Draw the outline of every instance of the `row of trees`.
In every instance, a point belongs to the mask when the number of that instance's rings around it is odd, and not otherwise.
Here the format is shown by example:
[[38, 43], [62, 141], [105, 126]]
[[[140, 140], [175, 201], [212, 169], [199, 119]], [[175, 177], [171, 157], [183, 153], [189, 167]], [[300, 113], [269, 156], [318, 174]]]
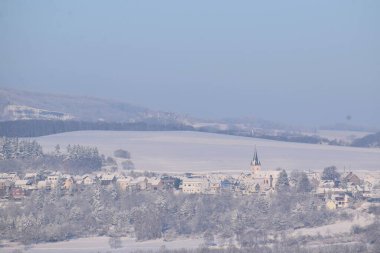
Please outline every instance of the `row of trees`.
[[[96, 171], [100, 169], [102, 165], [102, 158], [99, 153], [96, 147], [89, 147], [78, 145], [68, 145], [66, 149], [66, 154], [62, 154], [58, 153], [62, 159], [65, 170], [69, 173], [84, 174], [84, 173]], [[57, 152], [57, 145], [56, 150]]]
[[21, 141], [17, 138], [11, 138], [4, 137], [0, 138], [0, 160], [15, 159], [37, 158], [42, 156], [43, 154], [41, 145], [36, 142], [37, 141], [21, 140]]
[[164, 120], [157, 120], [137, 122], [132, 123], [126, 122], [108, 122], [100, 121], [96, 122], [82, 121], [45, 120], [17, 120], [15, 121], [6, 121], [0, 122], [0, 136], [15, 137], [35, 137], [59, 133], [75, 131], [90, 130], [101, 130], [124, 131], [154, 131], [189, 130], [194, 130], [193, 126], [186, 125], [173, 121], [167, 122]]
[[[100, 121], [96, 122], [86, 121], [78, 121], [70, 120], [66, 121], [60, 120], [27, 120], [5, 121], [0, 122], [0, 136], [15, 137], [35, 137], [74, 131], [93, 130], [131, 131], [194, 131], [218, 133], [231, 135], [251, 137], [273, 140], [290, 142], [319, 144], [322, 143], [327, 143], [331, 145], [348, 145], [335, 140], [331, 141], [325, 138], [318, 136], [310, 136], [286, 132], [282, 134], [273, 134], [253, 133], [249, 131], [233, 127], [227, 130], [222, 130], [212, 127], [204, 127], [198, 128], [178, 122], [174, 120], [156, 119], [145, 120], [138, 122], [110, 122]], [[379, 139], [380, 133], [378, 133], [353, 142], [352, 146], [379, 146]]]
[[65, 150], [61, 150], [59, 145], [55, 146], [55, 151], [51, 153], [44, 153], [40, 144], [35, 141], [25, 140], [20, 140], [17, 138], [12, 138], [4, 137], [0, 139], [0, 172], [7, 172], [11, 171], [16, 172], [23, 172], [31, 169], [35, 171], [35, 168], [44, 169], [60, 170], [66, 173], [79, 174], [84, 174], [99, 170], [105, 160], [105, 158], [101, 156], [96, 147], [88, 147], [80, 145], [68, 145]]
[[[292, 170], [291, 177], [295, 182], [295, 186], [293, 190], [297, 192], [298, 193], [307, 193], [311, 192], [314, 186], [313, 186], [305, 172], [293, 171]], [[290, 184], [288, 175], [286, 171], [282, 170], [279, 175], [278, 179], [275, 186], [276, 191], [280, 192], [289, 191], [290, 188]]]

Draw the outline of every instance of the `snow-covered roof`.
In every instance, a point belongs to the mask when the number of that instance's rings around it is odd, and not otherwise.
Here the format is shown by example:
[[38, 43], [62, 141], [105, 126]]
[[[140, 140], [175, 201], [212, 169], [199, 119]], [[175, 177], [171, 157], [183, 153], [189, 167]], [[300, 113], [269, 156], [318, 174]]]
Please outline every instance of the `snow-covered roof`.
[[75, 181], [81, 181], [82, 180], [82, 176], [76, 175], [73, 177]]
[[26, 173], [24, 178], [32, 178], [37, 176], [37, 173]]
[[111, 174], [104, 174], [101, 176], [101, 180], [111, 181], [115, 179], [115, 175]]
[[37, 184], [38, 187], [46, 187], [46, 183], [47, 184], [45, 180], [41, 181], [40, 180]]
[[82, 178], [83, 180], [87, 178], [93, 179], [96, 177], [92, 175], [86, 174], [87, 175], [83, 175]]
[[212, 184], [221, 184], [221, 182], [222, 180], [215, 178], [211, 178], [207, 180]]
[[157, 178], [148, 178], [148, 183], [152, 185], [159, 185], [161, 181], [161, 179]]
[[53, 171], [55, 172], [51, 172], [49, 176], [61, 176], [62, 174], [62, 173], [58, 171]]
[[63, 174], [61, 177], [65, 179], [71, 178], [73, 176], [69, 174]]
[[17, 173], [0, 173], [0, 179], [15, 179], [17, 177]]
[[123, 178], [119, 178], [118, 177], [117, 182], [131, 182], [132, 180], [132, 178], [130, 177], [121, 177]]
[[316, 191], [317, 194], [321, 194], [330, 192], [337, 193], [342, 193], [346, 192], [346, 190], [342, 188], [332, 188], [318, 187]]
[[130, 182], [134, 184], [135, 184], [143, 182], [148, 179], [145, 177], [139, 177], [134, 179]]
[[16, 180], [15, 183], [16, 186], [26, 185], [30, 184], [30, 180]]
[[183, 179], [183, 183], [192, 183], [199, 182], [203, 183], [208, 181], [206, 180], [208, 179], [201, 177], [197, 178], [185, 178]]

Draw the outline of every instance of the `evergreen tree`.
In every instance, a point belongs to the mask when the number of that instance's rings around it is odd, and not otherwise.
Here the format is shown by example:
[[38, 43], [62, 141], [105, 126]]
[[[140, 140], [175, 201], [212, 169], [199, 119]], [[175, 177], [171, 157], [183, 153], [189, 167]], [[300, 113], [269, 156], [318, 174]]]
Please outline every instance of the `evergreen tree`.
[[275, 186], [277, 191], [282, 191], [287, 189], [288, 187], [289, 189], [289, 181], [288, 176], [285, 170], [282, 170], [280, 174], [279, 175], [278, 179]]
[[333, 180], [335, 181], [340, 179], [340, 174], [335, 166], [332, 166], [324, 168], [322, 175], [322, 179], [325, 180]]
[[4, 160], [5, 158], [3, 144], [4, 146], [4, 138], [0, 138], [0, 160]]
[[100, 186], [98, 185], [96, 185], [94, 190], [91, 202], [92, 210], [92, 215], [94, 218], [96, 223], [100, 225], [104, 223], [104, 214], [105, 208], [102, 202], [101, 197], [102, 190]]
[[260, 185], [258, 184], [256, 184], [255, 189], [256, 192], [259, 192], [260, 190]]
[[3, 150], [5, 159], [11, 159], [15, 158], [15, 149], [14, 142], [10, 139], [12, 138], [5, 138], [5, 140], [3, 146]]
[[301, 192], [299, 193], [306, 192], [310, 192], [312, 189], [311, 183], [310, 182], [306, 174], [307, 173], [301, 173], [299, 177], [298, 178], [296, 188], [297, 192]]

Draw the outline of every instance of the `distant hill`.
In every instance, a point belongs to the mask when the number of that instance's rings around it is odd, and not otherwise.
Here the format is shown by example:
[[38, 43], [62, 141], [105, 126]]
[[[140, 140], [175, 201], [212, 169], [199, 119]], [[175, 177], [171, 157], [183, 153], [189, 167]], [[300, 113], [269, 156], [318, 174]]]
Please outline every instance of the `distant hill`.
[[251, 135], [252, 131], [261, 135], [266, 134], [273, 135], [273, 131], [268, 132], [268, 130], [274, 130], [291, 131], [292, 129], [282, 124], [255, 118], [247, 118], [220, 120], [205, 120], [170, 112], [157, 111], [123, 102], [107, 99], [88, 97], [51, 94], [15, 90], [11, 89], [0, 89], [0, 121], [33, 120], [75, 121], [86, 122], [139, 123], [143, 123], [159, 125], [174, 125], [189, 126], [202, 131], [230, 133], [235, 133], [247, 135]]
[[[317, 135], [304, 134], [304, 129], [295, 126], [291, 126], [252, 117], [218, 120], [204, 120], [169, 112], [157, 111], [123, 102], [107, 99], [79, 96], [73, 96], [41, 93], [8, 89], [0, 89], [0, 136], [19, 137], [32, 137], [72, 131], [89, 130], [119, 130], [162, 131], [189, 130], [259, 138], [290, 142], [338, 145], [345, 145], [347, 144], [332, 141]], [[365, 144], [367, 139], [363, 139], [363, 143], [357, 140], [356, 145], [370, 146], [380, 144]]]
[[122, 102], [111, 100], [79, 96], [72, 96], [31, 92], [8, 89], [0, 89], [0, 121], [19, 120], [73, 120], [95, 122], [101, 121], [112, 122], [127, 122], [131, 123], [136, 122], [154, 121], [179, 122], [184, 123], [185, 118], [177, 114], [168, 112], [156, 111]]
[[380, 128], [377, 126], [371, 126], [357, 125], [345, 123], [335, 123], [337, 124], [328, 125], [324, 125], [319, 127], [320, 130], [340, 131], [347, 131], [366, 132], [375, 132], [380, 131]]
[[378, 133], [370, 134], [361, 138], [357, 139], [353, 141], [352, 146], [361, 147], [380, 147], [380, 132], [376, 132]]

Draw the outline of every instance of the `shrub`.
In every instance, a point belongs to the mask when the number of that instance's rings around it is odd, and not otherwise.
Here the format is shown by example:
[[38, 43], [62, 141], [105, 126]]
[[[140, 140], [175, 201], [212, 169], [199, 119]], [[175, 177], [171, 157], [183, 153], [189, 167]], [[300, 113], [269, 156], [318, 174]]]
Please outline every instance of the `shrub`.
[[129, 152], [125, 150], [121, 149], [116, 150], [114, 152], [114, 156], [120, 158], [130, 159], [131, 157]]

